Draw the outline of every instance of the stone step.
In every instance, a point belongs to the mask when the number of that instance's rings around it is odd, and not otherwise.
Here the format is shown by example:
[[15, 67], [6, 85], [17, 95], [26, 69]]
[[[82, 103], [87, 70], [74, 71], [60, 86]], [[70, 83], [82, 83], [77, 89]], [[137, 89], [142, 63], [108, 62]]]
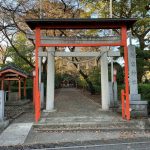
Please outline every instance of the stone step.
[[83, 122], [50, 122], [44, 122], [36, 124], [33, 125], [33, 128], [38, 131], [68, 131], [85, 130], [93, 130], [110, 131], [119, 131], [130, 130], [135, 131], [149, 129], [146, 125], [145, 121], [137, 121], [133, 120], [135, 121], [128, 121], [130, 122], [125, 121], [115, 122], [105, 121], [101, 122], [103, 121]]
[[150, 129], [150, 128], [145, 130], [146, 129], [131, 128], [69, 128], [71, 127], [65, 128], [49, 128], [49, 127], [47, 128], [43, 127], [45, 128], [41, 127], [43, 128], [33, 128], [35, 132], [36, 131], [39, 132], [37, 131], [48, 132], [55, 132], [70, 131], [94, 131], [109, 132], [118, 131], [122, 132], [133, 131], [135, 132], [148, 131], [149, 133]]

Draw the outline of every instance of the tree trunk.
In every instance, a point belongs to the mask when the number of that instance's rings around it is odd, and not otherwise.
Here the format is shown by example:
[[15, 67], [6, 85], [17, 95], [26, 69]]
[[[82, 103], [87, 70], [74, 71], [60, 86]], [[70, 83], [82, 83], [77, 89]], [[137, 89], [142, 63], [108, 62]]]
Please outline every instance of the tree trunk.
[[145, 46], [145, 42], [143, 37], [137, 37], [139, 38], [140, 48], [142, 51], [144, 50]]
[[[79, 72], [83, 78], [84, 78], [88, 85], [90, 91], [93, 96], [95, 93], [95, 89], [91, 81], [89, 80], [87, 75], [85, 74], [84, 73], [80, 68]], [[73, 63], [76, 68], [77, 68], [77, 64]], [[78, 61], [78, 60], [75, 56], [76, 61]]]
[[[79, 72], [83, 78], [84, 78], [88, 85], [90, 91], [93, 96], [95, 93], [95, 89], [91, 81], [89, 80], [87, 75], [85, 74], [84, 73], [80, 68]], [[71, 48], [69, 48], [72, 53], [75, 49], [75, 47]], [[72, 57], [72, 60], [76, 59], [74, 60], [78, 61], [79, 60], [75, 57]], [[76, 68], [78, 67], [76, 63], [73, 63]]]
[[95, 93], [95, 89], [92, 83], [88, 78], [88, 76], [84, 74], [82, 70], [79, 70], [79, 72], [85, 80], [87, 83], [90, 91], [93, 96]]

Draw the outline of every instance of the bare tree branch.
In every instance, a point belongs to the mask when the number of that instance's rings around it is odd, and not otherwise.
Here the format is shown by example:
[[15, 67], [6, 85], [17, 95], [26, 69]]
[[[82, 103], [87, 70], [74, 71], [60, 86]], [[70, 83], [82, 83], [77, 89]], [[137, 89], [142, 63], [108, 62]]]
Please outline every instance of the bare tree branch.
[[21, 58], [28, 64], [33, 68], [34, 68], [34, 66], [27, 58], [22, 55], [20, 54], [22, 53], [19, 53], [18, 49], [15, 47], [12, 41], [7, 34], [8, 33], [6, 33], [2, 31], [3, 33], [7, 38], [13, 48], [17, 55]]

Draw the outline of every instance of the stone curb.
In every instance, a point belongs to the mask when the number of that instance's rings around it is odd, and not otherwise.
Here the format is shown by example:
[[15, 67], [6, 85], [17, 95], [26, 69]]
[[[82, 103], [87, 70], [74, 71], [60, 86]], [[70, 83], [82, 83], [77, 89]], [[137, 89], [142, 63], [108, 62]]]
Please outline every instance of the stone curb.
[[24, 150], [31, 149], [29, 150], [36, 149], [44, 149], [49, 148], [62, 147], [77, 146], [82, 146], [86, 145], [85, 146], [90, 144], [91, 145], [101, 144], [106, 143], [106, 140], [109, 145], [111, 143], [115, 143], [132, 142], [130, 141], [134, 142], [149, 141], [150, 141], [150, 139], [149, 138], [141, 137], [139, 138], [130, 138], [126, 139], [122, 138], [118, 139], [111, 139], [107, 140], [108, 139], [101, 140], [85, 141], [68, 142], [52, 143], [45, 143], [41, 144], [43, 143], [36, 144], [36, 143], [25, 145], [8, 146], [0, 146], [0, 150], [20, 150], [20, 149]]

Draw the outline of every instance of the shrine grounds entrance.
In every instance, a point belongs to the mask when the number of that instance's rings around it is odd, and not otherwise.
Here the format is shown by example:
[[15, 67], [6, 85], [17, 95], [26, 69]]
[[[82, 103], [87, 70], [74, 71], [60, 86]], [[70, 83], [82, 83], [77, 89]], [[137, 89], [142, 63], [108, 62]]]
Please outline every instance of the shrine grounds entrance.
[[[122, 120], [121, 116], [115, 112], [114, 112], [107, 110], [104, 111], [101, 107], [100, 102], [100, 95], [91, 95], [88, 91], [75, 88], [61, 88], [55, 90], [55, 109], [57, 110], [50, 113], [46, 112], [45, 111], [41, 113], [41, 118], [39, 122], [42, 128], [44, 125], [48, 125], [52, 130], [54, 125], [55, 125], [55, 129], [56, 131], [56, 127], [59, 131], [59, 127], [64, 129], [69, 128], [73, 129], [75, 128], [79, 128], [80, 125], [83, 124], [83, 128], [96, 128], [96, 126], [104, 122], [111, 122], [109, 123], [116, 122], [121, 122]], [[40, 127], [39, 125], [38, 128]]]
[[[54, 107], [54, 56], [66, 56], [66, 54], [59, 52], [55, 52], [55, 48], [54, 47], [89, 47], [93, 47], [98, 46], [96, 47], [111, 46], [122, 46], [124, 49], [125, 71], [125, 90], [122, 90], [122, 117], [127, 119], [128, 121], [130, 118], [130, 109], [129, 111], [130, 106], [129, 95], [128, 66], [128, 59], [127, 36], [127, 29], [129, 29], [136, 21], [136, 19], [39, 19], [35, 20], [29, 19], [31, 20], [26, 20], [26, 22], [33, 31], [35, 28], [35, 43], [36, 47], [35, 52], [35, 69], [34, 92], [35, 114], [35, 121], [38, 122], [41, 113], [40, 112], [40, 91], [39, 78], [40, 72], [38, 60], [39, 60], [39, 51], [41, 47], [50, 47], [47, 52], [47, 54], [44, 53], [40, 55], [47, 55], [49, 61], [48, 62], [47, 74], [49, 78], [47, 80], [47, 96], [48, 98], [46, 102], [46, 111], [49, 112], [53, 111]], [[94, 42], [88, 41], [80, 43], [81, 42], [72, 41], [68, 42], [68, 43], [64, 41], [59, 43], [56, 42], [52, 43], [47, 43], [49, 42], [42, 39], [41, 32], [44, 28], [44, 30], [51, 29], [70, 29], [74, 30], [77, 29], [120, 29], [121, 33], [120, 38], [121, 36], [120, 40], [115, 41], [99, 42], [101, 41]], [[102, 83], [102, 108], [103, 110], [107, 110], [109, 109], [108, 84], [107, 64], [106, 62], [107, 54], [106, 52], [102, 54], [101, 61], [101, 74], [102, 74], [101, 78], [103, 79], [101, 85]], [[76, 54], [72, 52], [69, 55], [74, 57], [80, 54]], [[94, 52], [89, 53], [91, 54], [86, 54], [90, 56], [95, 55]], [[82, 55], [86, 55], [84, 51]]]

